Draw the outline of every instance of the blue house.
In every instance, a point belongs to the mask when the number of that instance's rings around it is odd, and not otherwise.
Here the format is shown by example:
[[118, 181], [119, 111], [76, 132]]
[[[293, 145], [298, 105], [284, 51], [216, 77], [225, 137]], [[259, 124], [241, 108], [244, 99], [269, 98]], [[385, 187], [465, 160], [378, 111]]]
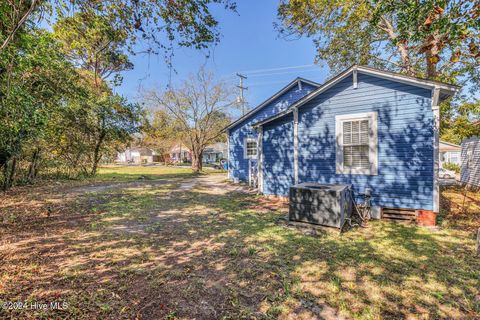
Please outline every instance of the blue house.
[[439, 211], [439, 189], [438, 182], [439, 154], [438, 150], [439, 104], [457, 91], [458, 87], [444, 83], [416, 78], [362, 66], [354, 65], [321, 85], [299, 78], [293, 81], [269, 99], [227, 127], [228, 137], [229, 179], [236, 181], [255, 181], [259, 191], [266, 195], [287, 196], [291, 185], [304, 182], [336, 183], [351, 184], [355, 194], [368, 188], [372, 190], [374, 215], [379, 219], [382, 208]]

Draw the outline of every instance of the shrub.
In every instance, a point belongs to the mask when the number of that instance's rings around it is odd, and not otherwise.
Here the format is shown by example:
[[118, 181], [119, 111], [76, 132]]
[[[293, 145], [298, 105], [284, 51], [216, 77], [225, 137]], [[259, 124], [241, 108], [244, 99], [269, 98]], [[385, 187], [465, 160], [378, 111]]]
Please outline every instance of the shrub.
[[444, 163], [443, 166], [443, 168], [447, 170], [451, 170], [457, 173], [460, 173], [461, 168], [460, 167], [458, 164], [450, 163]]

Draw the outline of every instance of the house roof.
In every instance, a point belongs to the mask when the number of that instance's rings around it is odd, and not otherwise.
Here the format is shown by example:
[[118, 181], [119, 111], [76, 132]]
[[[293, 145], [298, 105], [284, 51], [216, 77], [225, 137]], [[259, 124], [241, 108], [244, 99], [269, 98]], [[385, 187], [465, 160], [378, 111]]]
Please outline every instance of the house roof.
[[461, 150], [461, 146], [456, 144], [451, 143], [444, 141], [440, 141], [440, 143], [439, 147], [440, 151], [444, 150], [445, 151], [457, 151]]
[[318, 88], [321, 84], [299, 77], [298, 77], [292, 81], [285, 86], [272, 96], [260, 104], [256, 107], [245, 114], [238, 119], [234, 121], [222, 130], [224, 131], [229, 129], [235, 126], [251, 116], [252, 115], [259, 111], [273, 101], [282, 95], [301, 82], [311, 85]]
[[357, 72], [407, 84], [432, 90], [436, 88], [440, 90], [441, 99], [445, 99], [452, 95], [461, 88], [458, 86], [436, 81], [430, 80], [404, 75], [397, 73], [377, 69], [365, 66], [353, 65], [327, 81], [315, 90], [293, 104], [286, 110], [264, 120], [258, 122], [252, 125], [253, 127], [257, 127], [282, 117], [291, 112], [296, 108], [300, 107], [320, 94], [352, 74], [352, 73]]

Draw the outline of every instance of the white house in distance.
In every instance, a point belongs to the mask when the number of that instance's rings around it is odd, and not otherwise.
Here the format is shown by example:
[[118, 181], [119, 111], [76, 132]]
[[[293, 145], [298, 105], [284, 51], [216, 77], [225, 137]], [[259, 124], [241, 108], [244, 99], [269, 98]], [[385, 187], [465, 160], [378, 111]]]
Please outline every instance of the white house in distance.
[[439, 144], [440, 162], [442, 166], [446, 163], [450, 163], [458, 165], [462, 164], [461, 163], [461, 146], [443, 141], [440, 141]]
[[133, 148], [128, 148], [121, 152], [118, 152], [115, 162], [122, 163], [133, 163], [137, 164], [148, 163], [158, 162], [160, 160], [159, 157], [154, 150], [144, 147], [131, 147]]

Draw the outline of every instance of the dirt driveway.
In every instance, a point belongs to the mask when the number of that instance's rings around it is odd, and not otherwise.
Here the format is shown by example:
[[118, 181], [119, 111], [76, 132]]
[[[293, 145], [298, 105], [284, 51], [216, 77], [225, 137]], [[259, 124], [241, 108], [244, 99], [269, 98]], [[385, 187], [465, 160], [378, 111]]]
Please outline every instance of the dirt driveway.
[[[123, 182], [101, 181], [73, 185], [63, 184], [18, 188], [0, 198], [0, 318], [51, 319], [61, 318], [90, 319], [357, 319], [474, 318], [480, 315], [480, 261], [474, 256], [475, 242], [470, 232], [449, 230], [430, 230], [409, 226], [373, 222], [368, 229], [356, 229], [342, 235], [335, 233], [307, 235], [282, 223], [286, 210], [283, 205], [261, 197], [243, 187], [228, 183], [224, 174], [210, 174], [196, 177], [169, 175], [167, 179], [158, 174], [152, 179], [137, 179]], [[21, 301], [15, 308], [3, 303]]]

